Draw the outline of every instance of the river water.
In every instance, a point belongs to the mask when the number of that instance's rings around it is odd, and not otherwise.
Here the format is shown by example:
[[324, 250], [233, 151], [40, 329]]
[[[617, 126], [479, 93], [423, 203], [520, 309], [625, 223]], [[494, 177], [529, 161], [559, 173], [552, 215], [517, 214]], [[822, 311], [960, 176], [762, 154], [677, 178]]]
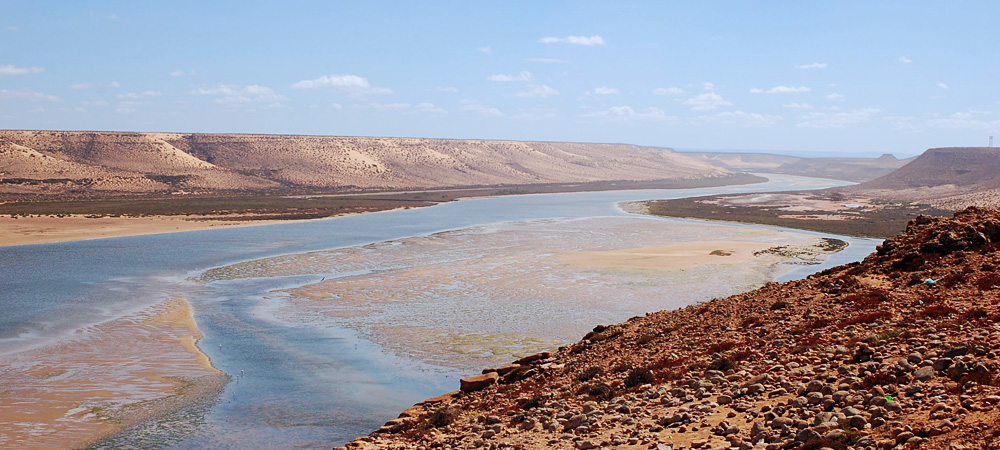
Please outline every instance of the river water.
[[[328, 448], [367, 433], [416, 401], [455, 389], [468, 369], [438, 365], [388, 352], [359, 331], [328, 320], [290, 322], [275, 314], [274, 292], [312, 284], [331, 276], [347, 276], [324, 271], [195, 282], [209, 269], [278, 256], [361, 246], [495, 224], [629, 216], [615, 206], [620, 202], [733, 193], [812, 189], [846, 184], [838, 181], [769, 174], [770, 182], [753, 185], [697, 189], [616, 191], [527, 195], [469, 199], [435, 206], [294, 223], [0, 248], [0, 356], [53, 345], [82, 328], [135, 312], [171, 297], [182, 297], [192, 305], [197, 323], [205, 338], [198, 345], [211, 358], [213, 365], [235, 377], [215, 404], [193, 417], [181, 417], [181, 424], [159, 423], [123, 434], [107, 446], [190, 448]], [[858, 260], [869, 254], [880, 241], [839, 237], [852, 245], [819, 265], [807, 266], [781, 274], [781, 280], [804, 276], [827, 267]], [[679, 224], [700, 223], [674, 219], [656, 219]]]

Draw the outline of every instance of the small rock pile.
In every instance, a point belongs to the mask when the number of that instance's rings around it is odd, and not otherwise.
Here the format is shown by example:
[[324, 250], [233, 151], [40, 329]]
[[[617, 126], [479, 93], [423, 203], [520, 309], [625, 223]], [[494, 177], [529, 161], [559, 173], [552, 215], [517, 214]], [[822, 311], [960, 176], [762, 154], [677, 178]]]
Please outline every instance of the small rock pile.
[[346, 448], [467, 449], [618, 448], [643, 449], [1000, 449], [1000, 211], [969, 208], [950, 218], [919, 217], [911, 221], [903, 234], [887, 241], [863, 261], [834, 268], [798, 281], [769, 284], [754, 291], [677, 310], [654, 313], [613, 326], [598, 326], [581, 340], [554, 353], [534, 355], [463, 381], [462, 389], [415, 405], [374, 433], [347, 444]]

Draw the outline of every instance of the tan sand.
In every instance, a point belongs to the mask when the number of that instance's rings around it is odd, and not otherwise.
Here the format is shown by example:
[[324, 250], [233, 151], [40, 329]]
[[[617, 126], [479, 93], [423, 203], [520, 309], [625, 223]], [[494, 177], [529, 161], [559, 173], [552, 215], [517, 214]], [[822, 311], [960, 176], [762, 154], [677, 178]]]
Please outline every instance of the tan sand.
[[187, 302], [178, 298], [162, 302], [134, 314], [80, 330], [67, 341], [0, 357], [0, 448], [30, 449], [78, 447], [121, 429], [181, 408], [203, 396], [208, 395], [225, 383], [226, 376], [212, 366], [206, 355], [194, 345], [200, 337]]
[[671, 270], [683, 270], [706, 264], [724, 264], [731, 265], [749, 263], [754, 257], [754, 252], [762, 251], [774, 245], [766, 242], [714, 240], [712, 241], [696, 241], [662, 246], [603, 251], [580, 251], [559, 253], [557, 260], [575, 266], [590, 268], [623, 269]]
[[79, 215], [63, 217], [35, 216], [14, 218], [8, 217], [0, 217], [0, 246], [59, 242], [114, 237], [200, 230], [222, 227], [263, 225], [281, 222], [276, 220], [252, 221], [239, 221], [212, 219], [197, 219], [168, 216], [87, 218]]

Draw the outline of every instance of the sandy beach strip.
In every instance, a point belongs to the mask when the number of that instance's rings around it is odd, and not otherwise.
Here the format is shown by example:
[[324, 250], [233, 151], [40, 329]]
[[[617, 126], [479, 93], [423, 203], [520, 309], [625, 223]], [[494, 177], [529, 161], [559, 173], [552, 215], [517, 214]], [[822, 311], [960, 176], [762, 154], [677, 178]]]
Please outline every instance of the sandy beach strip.
[[662, 246], [651, 246], [618, 250], [561, 252], [557, 257], [559, 261], [575, 266], [595, 269], [599, 268], [612, 269], [681, 270], [708, 264], [721, 264], [732, 265], [749, 263], [755, 256], [755, 252], [760, 252], [772, 247], [772, 243], [756, 241], [742, 241], [715, 240], [711, 241], [694, 241]]
[[74, 336], [63, 341], [23, 352], [0, 356], [0, 448], [77, 448], [127, 427], [171, 413], [220, 390], [229, 377], [213, 367], [207, 356], [194, 345], [201, 337], [187, 301], [174, 297], [156, 304], [138, 313], [79, 330]]
[[15, 219], [10, 217], [0, 217], [0, 247], [5, 246], [73, 241], [80, 240], [127, 236], [203, 230], [221, 227], [264, 225], [288, 221], [278, 220], [260, 220], [248, 221], [226, 220], [215, 218], [200, 218], [194, 219], [184, 216], [109, 217], [89, 218], [82, 216], [53, 217], [49, 216], [28, 216]]

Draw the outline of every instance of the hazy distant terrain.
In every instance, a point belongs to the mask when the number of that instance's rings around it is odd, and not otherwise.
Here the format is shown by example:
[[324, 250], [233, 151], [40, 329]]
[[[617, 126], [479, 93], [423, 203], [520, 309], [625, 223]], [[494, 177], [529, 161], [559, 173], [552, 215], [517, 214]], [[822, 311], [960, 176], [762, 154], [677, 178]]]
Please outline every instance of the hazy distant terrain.
[[320, 189], [332, 191], [433, 189], [446, 187], [511, 185], [632, 180], [687, 180], [731, 176], [731, 171], [668, 149], [619, 144], [603, 144], [505, 141], [272, 135], [37, 131], [0, 131], [0, 194], [85, 195], [130, 194], [165, 192], [258, 191]]
[[959, 210], [969, 206], [1000, 208], [1000, 148], [974, 147], [966, 148], [931, 148], [900, 169], [879, 178], [854, 186], [838, 189], [842, 192], [898, 201], [918, 202], [949, 210]]
[[910, 158], [901, 160], [890, 154], [885, 154], [877, 158], [806, 158], [791, 156], [761, 153], [690, 152], [684, 154], [704, 160], [720, 167], [735, 171], [779, 173], [860, 182], [871, 180], [887, 174], [903, 166], [914, 159]]

